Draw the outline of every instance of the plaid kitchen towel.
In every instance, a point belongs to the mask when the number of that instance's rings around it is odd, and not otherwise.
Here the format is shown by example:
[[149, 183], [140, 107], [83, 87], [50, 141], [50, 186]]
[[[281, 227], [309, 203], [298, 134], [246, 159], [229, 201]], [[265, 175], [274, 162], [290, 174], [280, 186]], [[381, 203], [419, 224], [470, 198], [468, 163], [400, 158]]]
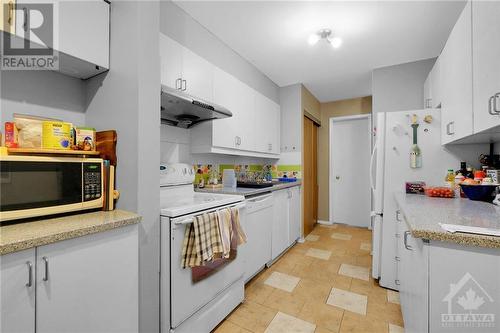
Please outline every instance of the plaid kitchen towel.
[[237, 245], [241, 245], [246, 243], [247, 241], [247, 237], [240, 223], [239, 210], [238, 208], [231, 208], [230, 213], [231, 213], [232, 227], [237, 244]]
[[231, 249], [231, 241], [233, 233], [232, 222], [232, 217], [230, 209], [223, 209], [218, 211], [219, 223], [220, 234], [222, 243], [223, 251], [222, 258], [229, 258]]
[[193, 223], [186, 226], [182, 254], [182, 268], [201, 266], [217, 257], [221, 257], [223, 253], [223, 248], [220, 233], [218, 217], [218, 213], [214, 212], [212, 213], [206, 213], [195, 217]]

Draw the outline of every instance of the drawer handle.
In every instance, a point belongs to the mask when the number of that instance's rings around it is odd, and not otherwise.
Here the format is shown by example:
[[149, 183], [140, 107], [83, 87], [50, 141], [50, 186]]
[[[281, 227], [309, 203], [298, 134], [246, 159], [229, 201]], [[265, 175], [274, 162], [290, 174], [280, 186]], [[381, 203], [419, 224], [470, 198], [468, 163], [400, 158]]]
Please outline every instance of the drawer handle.
[[493, 105], [495, 100], [495, 96], [491, 96], [489, 99], [488, 104], [488, 111], [490, 115], [496, 115], [498, 114], [494, 111], [494, 107]]
[[411, 232], [409, 231], [405, 231], [404, 234], [404, 243], [405, 249], [412, 251], [413, 250], [411, 246], [409, 246], [407, 242], [408, 240], [408, 236], [409, 236]]
[[400, 215], [400, 210], [397, 210], [396, 213], [396, 220], [399, 222], [401, 222]]
[[182, 87], [182, 80], [183, 79], [180, 78], [176, 79], [175, 84], [175, 89], [180, 90]]
[[181, 89], [182, 91], [186, 91], [187, 89], [187, 82], [186, 80], [182, 80], [181, 83]]
[[29, 261], [27, 261], [26, 264], [28, 268], [28, 281], [25, 286], [29, 288], [32, 287], [33, 275], [33, 267], [31, 262]]
[[400, 281], [401, 280], [397, 279], [395, 280], [395, 284], [399, 286], [400, 285]]
[[395, 260], [399, 262], [400, 261], [400, 257], [399, 256], [395, 256]]
[[[454, 121], [451, 121], [453, 122], [449, 122], [446, 126], [446, 129], [447, 135], [453, 135], [455, 134], [454, 129]], [[453, 130], [451, 129], [452, 127], [453, 125]]]
[[494, 97], [493, 108], [493, 112], [496, 114], [500, 114], [500, 110], [498, 109], [497, 108], [497, 101], [500, 96], [500, 92], [498, 93], [497, 93], [492, 97]]
[[44, 263], [45, 272], [44, 273], [43, 281], [48, 281], [49, 279], [49, 262], [47, 257], [43, 257], [42, 259]]

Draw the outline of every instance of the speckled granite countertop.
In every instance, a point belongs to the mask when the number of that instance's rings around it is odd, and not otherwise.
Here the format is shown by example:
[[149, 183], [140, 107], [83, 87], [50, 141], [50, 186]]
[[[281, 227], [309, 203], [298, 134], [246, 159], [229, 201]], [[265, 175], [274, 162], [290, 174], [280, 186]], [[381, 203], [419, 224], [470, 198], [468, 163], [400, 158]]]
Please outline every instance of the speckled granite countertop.
[[500, 248], [500, 237], [457, 232], [453, 234], [442, 229], [439, 223], [497, 229], [500, 229], [500, 207], [494, 205], [489, 203], [474, 201], [467, 199], [456, 199], [432, 198], [422, 195], [399, 193], [395, 193], [394, 196], [409, 227], [411, 232], [414, 237], [432, 240], [457, 243], [462, 245], [492, 248]]
[[0, 227], [0, 255], [6, 254], [69, 239], [105, 231], [124, 226], [139, 223], [142, 218], [137, 214], [121, 210], [116, 210], [107, 212], [102, 211], [45, 219], [6, 225]]
[[226, 194], [238, 195], [242, 195], [246, 197], [262, 193], [270, 192], [297, 186], [301, 186], [301, 180], [297, 180], [296, 182], [279, 183], [271, 187], [263, 188], [244, 188], [240, 187], [232, 188], [223, 188], [209, 189], [205, 188], [201, 189], [195, 188], [195, 192], [211, 193]]

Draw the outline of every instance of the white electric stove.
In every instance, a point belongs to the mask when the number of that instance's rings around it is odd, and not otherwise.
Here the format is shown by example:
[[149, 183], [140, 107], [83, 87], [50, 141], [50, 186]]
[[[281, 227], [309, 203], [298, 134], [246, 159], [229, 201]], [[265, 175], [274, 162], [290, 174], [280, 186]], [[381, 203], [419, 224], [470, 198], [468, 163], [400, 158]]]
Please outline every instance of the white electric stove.
[[[237, 255], [235, 260], [226, 262], [205, 278], [193, 283], [192, 272], [191, 268], [181, 269], [182, 247], [186, 228], [191, 226], [194, 217], [201, 214], [226, 208], [235, 207], [244, 210], [244, 197], [239, 195], [231, 195], [204, 193], [195, 193], [193, 185], [195, 174], [192, 166], [185, 164], [166, 164], [160, 166], [160, 190], [161, 206], [160, 243], [160, 271], [161, 329], [163, 333], [172, 332], [209, 332], [219, 324], [244, 298], [244, 263], [242, 257]], [[241, 211], [242, 224], [244, 228], [244, 211]]]

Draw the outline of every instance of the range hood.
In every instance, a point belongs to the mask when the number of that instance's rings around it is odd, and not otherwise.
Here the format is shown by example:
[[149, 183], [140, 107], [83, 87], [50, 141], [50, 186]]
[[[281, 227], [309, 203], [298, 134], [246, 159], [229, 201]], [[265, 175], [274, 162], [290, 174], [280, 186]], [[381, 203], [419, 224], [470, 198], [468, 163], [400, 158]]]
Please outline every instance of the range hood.
[[161, 90], [161, 120], [165, 123], [174, 126], [184, 128], [190, 128], [195, 125], [202, 122], [231, 117], [232, 113], [223, 107], [217, 105], [191, 96], [179, 90], [162, 85]]

